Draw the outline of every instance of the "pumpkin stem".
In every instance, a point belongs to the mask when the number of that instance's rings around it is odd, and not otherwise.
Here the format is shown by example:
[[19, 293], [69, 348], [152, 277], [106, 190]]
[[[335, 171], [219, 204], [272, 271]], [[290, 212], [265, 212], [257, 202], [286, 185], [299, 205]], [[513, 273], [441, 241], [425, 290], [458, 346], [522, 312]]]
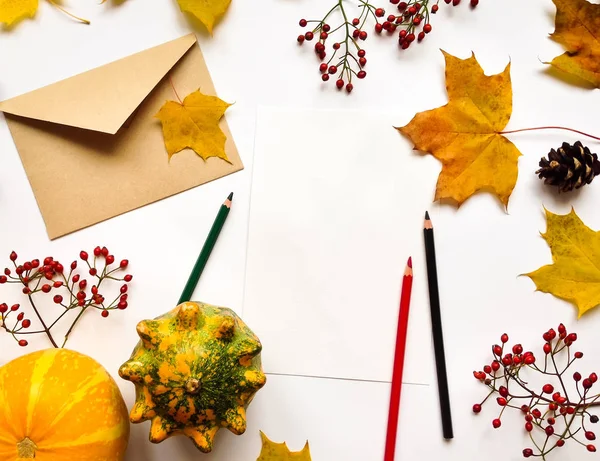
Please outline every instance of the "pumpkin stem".
[[27, 437], [25, 437], [21, 442], [17, 443], [18, 458], [31, 459], [35, 458], [37, 446], [32, 440]]
[[186, 382], [185, 387], [186, 391], [191, 394], [196, 394], [200, 391], [202, 386], [200, 380], [196, 378], [191, 378]]

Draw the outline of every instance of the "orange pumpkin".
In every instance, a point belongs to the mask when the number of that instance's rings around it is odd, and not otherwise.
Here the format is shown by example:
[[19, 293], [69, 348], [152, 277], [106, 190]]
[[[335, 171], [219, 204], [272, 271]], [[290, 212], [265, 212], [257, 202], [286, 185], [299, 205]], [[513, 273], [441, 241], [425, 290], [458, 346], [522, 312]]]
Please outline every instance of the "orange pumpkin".
[[124, 459], [129, 436], [129, 424], [126, 406], [114, 380], [101, 365], [89, 357], [73, 351], [62, 349], [50, 349], [29, 354], [12, 361], [0, 368], [0, 461], [20, 461], [34, 458], [38, 461], [120, 461]]

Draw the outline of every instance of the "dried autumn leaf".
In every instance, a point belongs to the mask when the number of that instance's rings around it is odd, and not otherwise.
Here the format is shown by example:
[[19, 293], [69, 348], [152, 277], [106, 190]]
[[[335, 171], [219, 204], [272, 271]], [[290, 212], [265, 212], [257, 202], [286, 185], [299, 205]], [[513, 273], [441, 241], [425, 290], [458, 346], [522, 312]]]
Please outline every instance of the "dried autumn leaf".
[[509, 63], [501, 74], [486, 76], [474, 55], [464, 61], [444, 52], [446, 62], [446, 84], [449, 103], [439, 108], [419, 113], [404, 127], [397, 129], [412, 140], [417, 150], [430, 153], [442, 162], [442, 170], [438, 179], [435, 199], [454, 199], [459, 205], [479, 190], [488, 190], [496, 194], [505, 207], [516, 183], [518, 172], [517, 164], [520, 152], [501, 132], [509, 121], [512, 111], [512, 90]]
[[555, 41], [563, 45], [567, 51], [563, 54], [553, 59], [549, 64], [563, 71], [576, 76], [600, 88], [600, 4], [593, 4], [585, 0], [553, 0], [557, 9], [554, 32], [550, 35]]
[[193, 15], [204, 24], [210, 34], [212, 34], [214, 25], [225, 13], [230, 6], [231, 0], [177, 0], [180, 7], [183, 12], [187, 12]]
[[568, 301], [577, 306], [579, 318], [589, 310], [600, 304], [600, 233], [588, 228], [572, 209], [568, 215], [558, 215], [546, 210], [547, 229], [546, 233], [542, 235], [547, 242], [552, 252], [553, 264], [544, 266], [533, 272], [524, 274], [533, 280], [538, 290]]
[[268, 439], [266, 435], [261, 430], [262, 449], [257, 461], [311, 461], [309, 446], [308, 441], [301, 452], [290, 452], [285, 442], [283, 443], [275, 443]]
[[[39, 0], [0, 0], [0, 24], [4, 24], [8, 27], [25, 18], [33, 18], [38, 10]], [[47, 0], [50, 4], [72, 18], [85, 24], [89, 24], [91, 23], [87, 20], [74, 15], [63, 8], [58, 2], [58, 0]]]
[[38, 8], [38, 0], [0, 0], [0, 24], [2, 23], [9, 27], [20, 20], [27, 18], [33, 18]]
[[162, 123], [165, 145], [170, 159], [174, 154], [186, 148], [190, 148], [205, 160], [211, 157], [218, 157], [229, 162], [225, 149], [226, 137], [219, 126], [219, 122], [230, 105], [215, 96], [204, 95], [198, 90], [188, 95], [182, 103], [167, 101], [156, 116]]

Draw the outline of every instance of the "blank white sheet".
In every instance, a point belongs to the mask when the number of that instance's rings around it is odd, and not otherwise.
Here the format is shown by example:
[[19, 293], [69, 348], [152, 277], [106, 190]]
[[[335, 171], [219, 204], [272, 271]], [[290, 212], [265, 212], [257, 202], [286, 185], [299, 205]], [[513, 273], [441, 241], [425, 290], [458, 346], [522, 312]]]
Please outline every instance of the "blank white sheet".
[[345, 111], [321, 111], [260, 108], [258, 115], [251, 199], [243, 317], [263, 342], [263, 363], [268, 373], [380, 381], [391, 381], [401, 282], [407, 258], [412, 255], [415, 272], [404, 382], [429, 383], [433, 374], [430, 321], [422, 237], [424, 211], [431, 205], [437, 172], [435, 162], [411, 151], [393, 127], [394, 117], [388, 114]]

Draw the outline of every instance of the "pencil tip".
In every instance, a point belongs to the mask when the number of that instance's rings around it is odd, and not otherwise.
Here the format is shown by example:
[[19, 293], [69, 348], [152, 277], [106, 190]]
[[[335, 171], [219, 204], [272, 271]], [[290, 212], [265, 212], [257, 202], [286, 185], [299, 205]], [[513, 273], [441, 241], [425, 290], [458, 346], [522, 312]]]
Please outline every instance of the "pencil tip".
[[412, 257], [409, 257], [407, 262], [407, 266], [410, 268], [412, 268]]
[[425, 214], [425, 218], [426, 220], [430, 220], [430, 217], [428, 211], [426, 211]]
[[228, 197], [228, 199], [230, 202], [233, 198], [233, 192], [231, 192]]

